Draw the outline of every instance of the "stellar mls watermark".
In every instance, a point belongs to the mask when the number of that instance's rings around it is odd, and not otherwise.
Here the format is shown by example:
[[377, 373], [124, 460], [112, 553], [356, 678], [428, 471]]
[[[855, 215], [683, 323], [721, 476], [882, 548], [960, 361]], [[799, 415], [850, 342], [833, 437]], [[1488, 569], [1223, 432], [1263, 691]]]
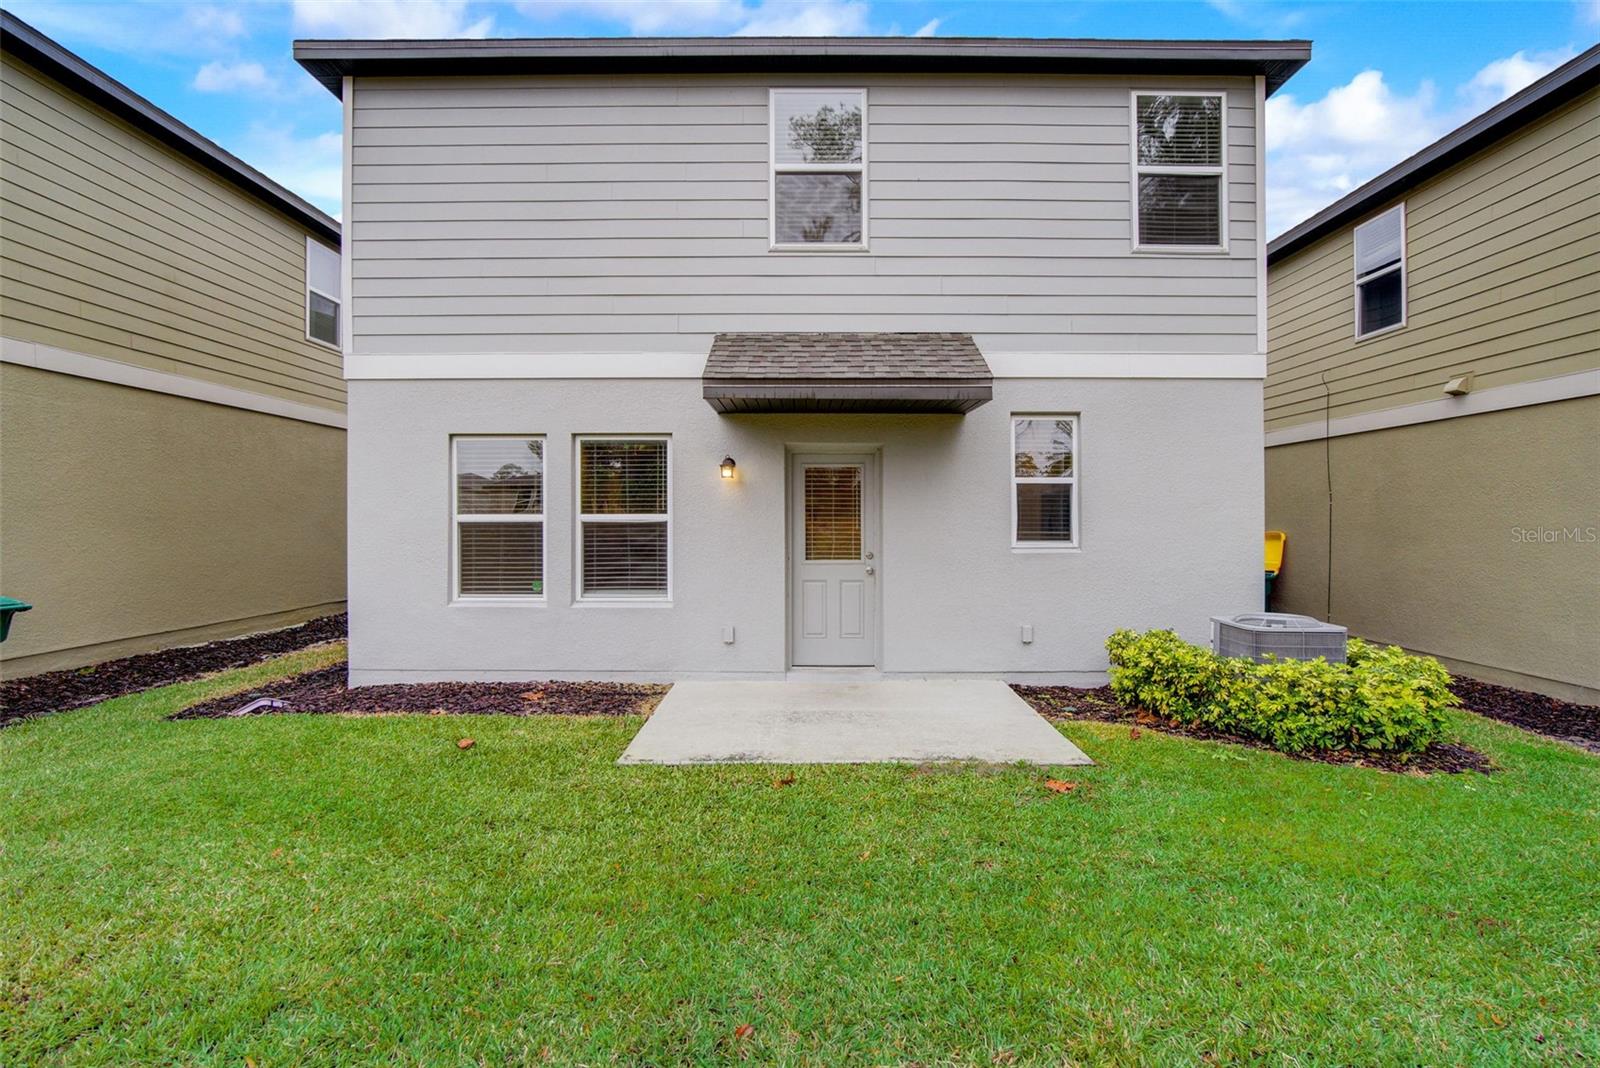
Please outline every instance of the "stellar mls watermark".
[[1511, 528], [1511, 536], [1514, 543], [1547, 545], [1562, 544], [1593, 544], [1600, 540], [1600, 529], [1594, 526], [1572, 527], [1550, 526], [1539, 525], [1532, 527], [1517, 526]]

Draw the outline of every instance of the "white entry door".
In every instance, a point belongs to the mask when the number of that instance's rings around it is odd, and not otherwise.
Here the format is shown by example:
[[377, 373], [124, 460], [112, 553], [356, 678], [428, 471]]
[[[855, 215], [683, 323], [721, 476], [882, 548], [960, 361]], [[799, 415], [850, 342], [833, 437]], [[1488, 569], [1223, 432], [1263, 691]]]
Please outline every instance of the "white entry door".
[[877, 662], [877, 587], [879, 511], [875, 458], [871, 454], [848, 455], [794, 455], [791, 468], [792, 518], [791, 545], [792, 663], [796, 666], [874, 666]]

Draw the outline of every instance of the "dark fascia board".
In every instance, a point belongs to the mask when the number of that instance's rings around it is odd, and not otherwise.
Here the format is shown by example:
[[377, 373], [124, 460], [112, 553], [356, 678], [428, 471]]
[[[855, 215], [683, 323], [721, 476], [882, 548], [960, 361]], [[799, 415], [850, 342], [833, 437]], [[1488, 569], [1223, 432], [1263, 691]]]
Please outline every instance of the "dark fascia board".
[[1600, 45], [1596, 45], [1527, 87], [1280, 235], [1268, 244], [1268, 263], [1272, 264], [1392, 201], [1413, 187], [1442, 172], [1600, 84]]
[[337, 247], [342, 236], [339, 222], [279, 184], [10, 13], [0, 9], [0, 48], [137, 128], [276, 210], [280, 211], [321, 238]]
[[715, 410], [726, 414], [749, 411], [798, 412], [841, 410], [864, 412], [950, 412], [963, 413], [990, 401], [993, 395], [991, 378], [886, 380], [704, 378], [703, 397]]
[[680, 38], [539, 38], [460, 40], [296, 40], [295, 59], [337, 97], [345, 76], [670, 73], [677, 72], [852, 72], [1127, 73], [1161, 75], [1264, 75], [1269, 95], [1310, 59], [1311, 43], [1304, 40], [1242, 41], [864, 37], [684, 37]]

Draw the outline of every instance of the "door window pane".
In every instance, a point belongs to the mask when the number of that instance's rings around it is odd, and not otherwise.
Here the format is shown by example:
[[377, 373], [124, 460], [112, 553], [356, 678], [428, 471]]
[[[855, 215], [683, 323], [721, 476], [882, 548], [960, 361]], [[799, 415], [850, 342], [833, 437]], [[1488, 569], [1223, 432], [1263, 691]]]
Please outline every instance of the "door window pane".
[[857, 466], [828, 466], [824, 467], [806, 467], [804, 471], [805, 557], [806, 561], [852, 561], [861, 559], [861, 468]]

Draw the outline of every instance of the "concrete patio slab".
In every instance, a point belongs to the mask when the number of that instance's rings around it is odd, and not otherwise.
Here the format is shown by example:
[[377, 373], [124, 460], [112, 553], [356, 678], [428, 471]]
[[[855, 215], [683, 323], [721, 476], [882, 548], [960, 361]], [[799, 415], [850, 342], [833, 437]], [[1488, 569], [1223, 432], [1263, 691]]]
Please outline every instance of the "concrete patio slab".
[[972, 760], [1001, 763], [1026, 762], [1043, 765], [1082, 765], [1094, 763], [1000, 681], [981, 680], [893, 681], [855, 682], [682, 682], [675, 684], [618, 760], [622, 764], [933, 762]]

